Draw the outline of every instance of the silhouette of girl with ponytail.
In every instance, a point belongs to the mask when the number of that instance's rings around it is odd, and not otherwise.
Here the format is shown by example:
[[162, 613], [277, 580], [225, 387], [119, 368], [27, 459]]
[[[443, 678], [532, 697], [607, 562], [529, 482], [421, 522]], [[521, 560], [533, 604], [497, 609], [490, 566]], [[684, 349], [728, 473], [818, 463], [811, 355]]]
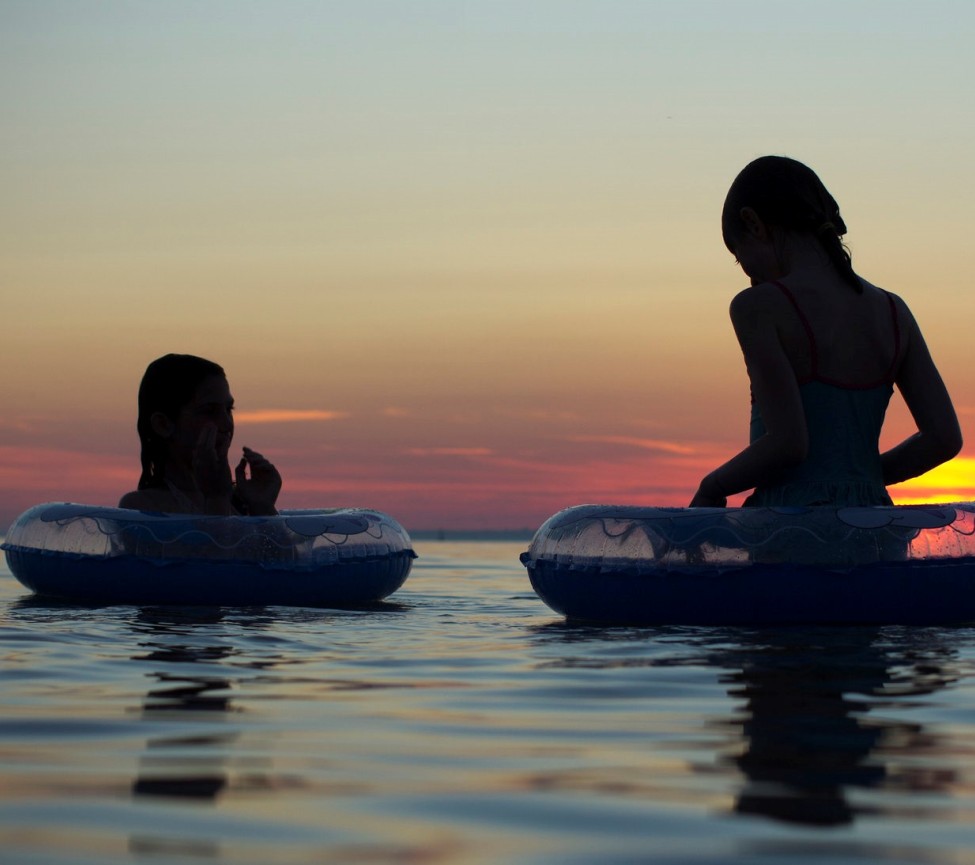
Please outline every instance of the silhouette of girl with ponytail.
[[[748, 164], [731, 185], [722, 212], [722, 239], [752, 283], [731, 302], [730, 315], [743, 354], [751, 385], [752, 409], [749, 446], [703, 478], [690, 506], [724, 507], [728, 495], [754, 489], [745, 506], [891, 505], [886, 486], [921, 474], [957, 455], [963, 440], [951, 400], [911, 311], [901, 298], [867, 282], [853, 271], [849, 254], [841, 239], [847, 230], [835, 200], [812, 169], [793, 159], [767, 155]], [[896, 384], [917, 425], [917, 433], [882, 454], [879, 439], [887, 406]]]

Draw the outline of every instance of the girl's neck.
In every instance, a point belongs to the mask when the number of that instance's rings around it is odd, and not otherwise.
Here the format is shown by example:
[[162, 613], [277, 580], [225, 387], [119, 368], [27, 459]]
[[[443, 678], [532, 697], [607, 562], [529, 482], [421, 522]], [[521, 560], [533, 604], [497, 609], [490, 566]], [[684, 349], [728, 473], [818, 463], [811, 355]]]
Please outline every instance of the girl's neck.
[[163, 479], [167, 487], [171, 489], [175, 488], [186, 493], [198, 492], [198, 487], [190, 469], [177, 462], [168, 461], [165, 468]]
[[173, 500], [181, 512], [217, 515], [228, 515], [236, 513], [233, 503], [232, 496], [229, 491], [225, 494], [208, 494], [199, 488], [192, 475], [187, 470], [173, 471], [167, 468], [163, 481]]
[[204, 503], [199, 499], [203, 498], [198, 494], [194, 495], [194, 492], [180, 487], [166, 477], [164, 481], [166, 489], [168, 490], [180, 512], [193, 513], [202, 513]]
[[788, 232], [775, 239], [775, 254], [781, 270], [782, 277], [808, 274], [820, 276], [835, 269], [826, 251], [813, 235]]

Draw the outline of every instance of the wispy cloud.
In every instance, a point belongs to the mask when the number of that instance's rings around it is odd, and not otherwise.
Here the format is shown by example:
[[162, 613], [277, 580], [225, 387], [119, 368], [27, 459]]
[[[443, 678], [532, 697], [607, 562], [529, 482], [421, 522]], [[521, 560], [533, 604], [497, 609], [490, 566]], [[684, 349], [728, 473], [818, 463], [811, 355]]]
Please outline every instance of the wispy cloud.
[[382, 410], [382, 414], [387, 417], [396, 418], [401, 418], [411, 416], [412, 412], [407, 408], [395, 406], [388, 406]]
[[577, 412], [568, 410], [555, 410], [546, 408], [526, 409], [501, 407], [498, 412], [502, 416], [524, 420], [539, 422], [570, 423], [579, 421], [581, 415]]
[[133, 486], [138, 477], [138, 458], [43, 447], [24, 447], [0, 445], [0, 491], [4, 500], [22, 503], [31, 499], [35, 504], [39, 497], [61, 500], [114, 502], [122, 492]]
[[341, 411], [288, 409], [256, 409], [254, 410], [240, 410], [235, 412], [235, 420], [240, 423], [253, 424], [265, 424], [330, 421], [348, 418], [350, 413]]
[[471, 457], [490, 456], [493, 452], [491, 449], [483, 447], [419, 447], [407, 449], [405, 452], [410, 455], [415, 456], [448, 456]]
[[676, 442], [658, 439], [612, 435], [580, 435], [568, 437], [570, 441], [581, 443], [596, 443], [629, 446], [653, 451], [683, 455], [690, 455], [696, 453], [696, 449], [690, 446]]
[[25, 433], [35, 432], [39, 418], [21, 417], [11, 417], [13, 418], [0, 419], [0, 431], [11, 431]]

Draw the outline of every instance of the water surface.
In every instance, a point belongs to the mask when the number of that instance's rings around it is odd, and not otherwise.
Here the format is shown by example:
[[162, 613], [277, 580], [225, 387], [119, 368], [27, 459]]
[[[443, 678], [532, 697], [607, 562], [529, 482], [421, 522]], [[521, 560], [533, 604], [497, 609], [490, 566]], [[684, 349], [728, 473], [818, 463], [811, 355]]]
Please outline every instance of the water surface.
[[568, 625], [536, 599], [517, 557], [526, 543], [417, 542], [420, 558], [405, 586], [379, 609], [359, 612], [298, 609], [81, 607], [36, 601], [0, 565], [0, 861], [12, 863], [491, 863], [968, 863], [975, 840], [975, 628], [603, 628]]

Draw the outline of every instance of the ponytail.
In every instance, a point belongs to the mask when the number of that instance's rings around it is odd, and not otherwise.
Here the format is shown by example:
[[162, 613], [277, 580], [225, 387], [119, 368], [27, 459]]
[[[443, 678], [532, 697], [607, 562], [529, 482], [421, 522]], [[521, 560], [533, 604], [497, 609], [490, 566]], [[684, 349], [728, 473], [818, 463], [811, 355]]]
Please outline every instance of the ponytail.
[[[844, 281], [851, 285], [858, 294], [863, 292], [863, 283], [853, 270], [850, 252], [841, 239], [841, 235], [846, 232], [845, 224], [840, 220], [840, 227], [827, 220], [820, 225], [816, 232], [816, 236], [831, 261]], [[840, 216], [837, 209], [836, 217]]]
[[722, 214], [722, 230], [726, 245], [733, 249], [733, 241], [743, 230], [740, 213], [744, 207], [750, 207], [768, 224], [785, 229], [814, 235], [844, 281], [861, 294], [863, 290], [862, 282], [853, 270], [851, 256], [841, 239], [847, 230], [836, 201], [813, 170], [802, 163], [788, 157], [766, 156], [752, 161], [739, 173], [728, 192]]

